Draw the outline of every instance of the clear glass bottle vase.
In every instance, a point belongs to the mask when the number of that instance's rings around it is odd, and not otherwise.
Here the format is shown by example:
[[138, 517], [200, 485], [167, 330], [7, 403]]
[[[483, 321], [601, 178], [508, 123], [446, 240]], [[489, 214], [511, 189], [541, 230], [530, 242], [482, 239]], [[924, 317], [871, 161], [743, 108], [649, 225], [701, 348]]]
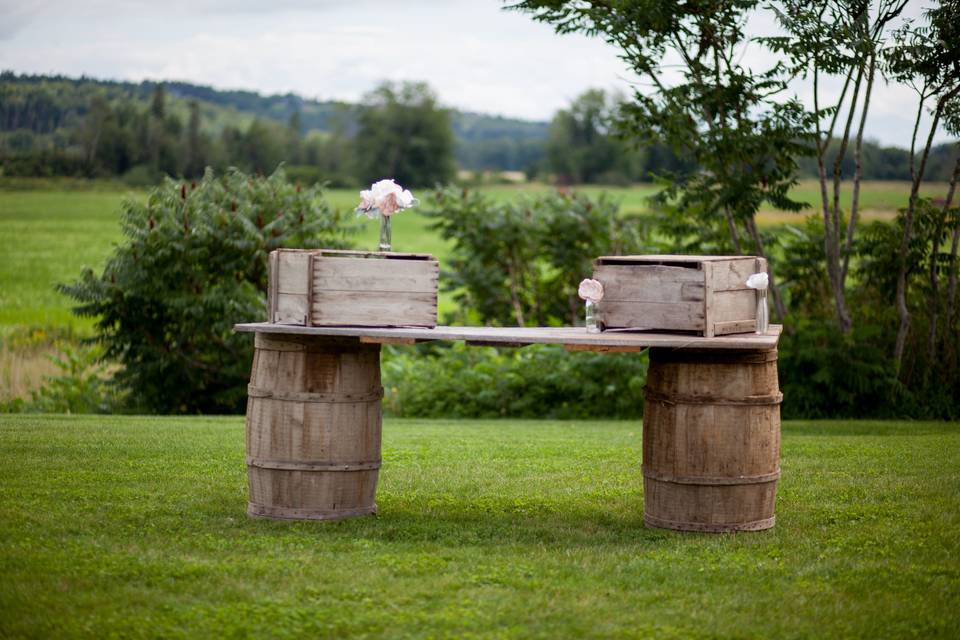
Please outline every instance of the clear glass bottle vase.
[[380, 218], [380, 229], [379, 252], [391, 252], [392, 248], [392, 239], [391, 216], [381, 215]]
[[600, 333], [601, 331], [597, 321], [596, 303], [588, 299], [585, 303], [585, 325], [587, 333]]
[[769, 315], [767, 293], [767, 289], [758, 289], [756, 292], [757, 305], [756, 316], [756, 335], [763, 335], [767, 332], [769, 324]]

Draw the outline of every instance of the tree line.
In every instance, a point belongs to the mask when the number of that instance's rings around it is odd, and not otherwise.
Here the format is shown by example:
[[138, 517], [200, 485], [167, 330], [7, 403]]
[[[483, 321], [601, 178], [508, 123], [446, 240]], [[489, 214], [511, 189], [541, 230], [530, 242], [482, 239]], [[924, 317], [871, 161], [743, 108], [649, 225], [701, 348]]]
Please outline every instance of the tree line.
[[[207, 165], [219, 170], [232, 166], [251, 172], [269, 173], [282, 161], [290, 178], [304, 182], [325, 181], [335, 186], [355, 186], [382, 172], [384, 160], [396, 155], [406, 184], [430, 185], [452, 179], [455, 169], [524, 171], [529, 178], [560, 183], [629, 184], [689, 170], [695, 163], [686, 150], [618, 131], [615, 124], [630, 101], [622, 95], [589, 89], [557, 112], [549, 123], [533, 123], [444, 109], [426, 84], [381, 85], [369, 93], [360, 104], [308, 101], [294, 95], [264, 97], [252, 92], [216, 90], [185, 83], [143, 83], [139, 85], [39, 76], [16, 76], [6, 71], [0, 78], [0, 170], [4, 175], [122, 177], [132, 184], [154, 184], [164, 175], [196, 179]], [[910, 180], [909, 150], [882, 147], [863, 140], [859, 173], [864, 178]], [[926, 175], [931, 180], [948, 180], [957, 149], [947, 144], [931, 148]], [[817, 177], [818, 171], [814, 157], [801, 156], [796, 169], [798, 176]], [[842, 176], [853, 176], [855, 163], [851, 154], [840, 154]], [[839, 148], [835, 144], [825, 160], [831, 164]]]

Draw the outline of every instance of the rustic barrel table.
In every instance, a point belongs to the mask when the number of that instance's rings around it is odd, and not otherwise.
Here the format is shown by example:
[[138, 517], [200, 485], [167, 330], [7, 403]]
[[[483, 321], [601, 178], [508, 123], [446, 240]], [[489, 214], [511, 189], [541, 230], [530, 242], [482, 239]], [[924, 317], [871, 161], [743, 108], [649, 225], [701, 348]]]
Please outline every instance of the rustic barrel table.
[[381, 418], [380, 344], [411, 344], [431, 340], [464, 341], [469, 345], [518, 347], [533, 344], [562, 344], [568, 351], [637, 352], [651, 350], [643, 424], [644, 521], [648, 526], [680, 530], [717, 532], [759, 530], [774, 526], [774, 507], [779, 468], [780, 425], [776, 349], [782, 327], [773, 324], [765, 335], [743, 334], [716, 337], [612, 331], [591, 335], [582, 328], [508, 328], [440, 326], [433, 328], [309, 327], [262, 323], [237, 324], [234, 330], [256, 334], [246, 422], [246, 437], [250, 516], [293, 519], [339, 519], [376, 513], [375, 493], [380, 464]]

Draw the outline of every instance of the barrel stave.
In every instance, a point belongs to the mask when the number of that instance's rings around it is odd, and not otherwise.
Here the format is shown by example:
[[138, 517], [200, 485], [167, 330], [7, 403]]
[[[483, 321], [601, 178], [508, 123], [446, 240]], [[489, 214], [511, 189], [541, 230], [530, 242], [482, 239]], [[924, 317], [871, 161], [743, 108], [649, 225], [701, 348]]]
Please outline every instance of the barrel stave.
[[250, 502], [247, 513], [255, 517], [302, 519], [338, 519], [376, 513], [375, 494], [380, 462], [382, 386], [380, 382], [379, 345], [361, 344], [358, 340], [310, 336], [271, 335], [258, 333], [247, 406], [246, 437]]
[[758, 530], [773, 527], [777, 477], [779, 473], [780, 427], [779, 404], [782, 397], [778, 388], [775, 351], [722, 353], [652, 349], [646, 396], [643, 436], [643, 463], [646, 523], [651, 526], [681, 530], [708, 531]]

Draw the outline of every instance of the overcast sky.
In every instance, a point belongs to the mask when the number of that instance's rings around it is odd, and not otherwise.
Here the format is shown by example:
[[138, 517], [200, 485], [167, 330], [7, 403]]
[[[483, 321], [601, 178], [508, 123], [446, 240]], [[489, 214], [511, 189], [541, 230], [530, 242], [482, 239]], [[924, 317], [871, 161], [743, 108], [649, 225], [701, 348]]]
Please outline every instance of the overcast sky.
[[[245, 89], [268, 93], [296, 92], [306, 97], [356, 101], [383, 79], [428, 81], [445, 105], [469, 110], [544, 121], [584, 90], [593, 87], [630, 92], [632, 77], [611, 47], [601, 41], [576, 35], [557, 36], [549, 26], [535, 23], [526, 15], [502, 10], [500, 0], [125, 0], [0, 0], [0, 68], [18, 72], [49, 73], [135, 81], [146, 79], [182, 80], [228, 89]], [[885, 144], [908, 146], [916, 102], [909, 88], [877, 85], [866, 135]], [[760, 19], [751, 24], [761, 31], [773, 26]], [[800, 85], [797, 90], [806, 98], [807, 91]]]

